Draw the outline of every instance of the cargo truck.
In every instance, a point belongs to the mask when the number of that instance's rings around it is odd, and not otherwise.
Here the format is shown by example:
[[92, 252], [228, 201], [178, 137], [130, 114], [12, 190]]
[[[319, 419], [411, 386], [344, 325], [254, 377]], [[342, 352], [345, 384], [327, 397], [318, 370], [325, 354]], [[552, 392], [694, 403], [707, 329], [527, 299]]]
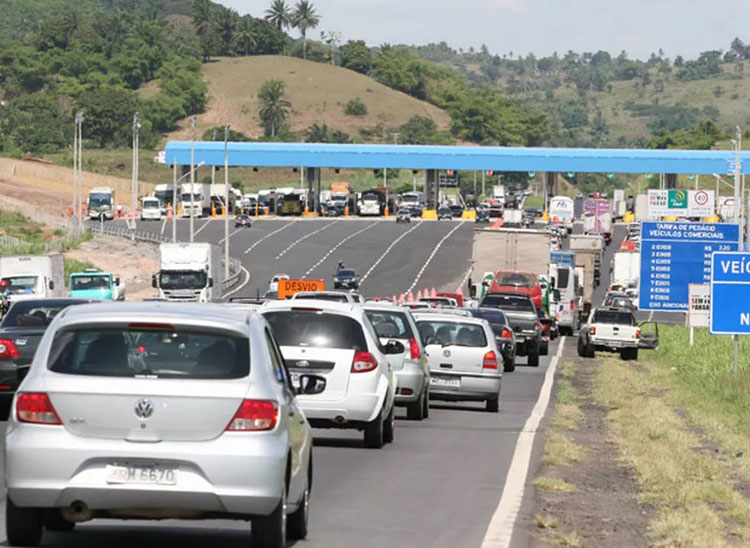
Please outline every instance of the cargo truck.
[[160, 258], [159, 272], [152, 277], [152, 287], [159, 289], [161, 299], [178, 302], [220, 302], [222, 298], [223, 272], [221, 253], [219, 247], [213, 244], [205, 243], [162, 243], [159, 250]]
[[612, 218], [611, 205], [609, 201], [605, 199], [587, 199], [584, 205], [583, 228], [584, 234], [591, 235], [601, 235], [604, 239], [607, 246], [611, 240], [612, 226]]
[[579, 282], [582, 289], [580, 296], [580, 303], [579, 311], [580, 317], [584, 322], [592, 307], [594, 291], [600, 282], [602, 253], [603, 245], [603, 238], [599, 236], [572, 235], [570, 241], [570, 250], [576, 252], [576, 269], [579, 274]]
[[618, 252], [614, 254], [613, 269], [613, 274], [610, 283], [622, 285], [629, 287], [635, 287], [638, 283], [640, 272], [640, 253], [632, 252]]
[[505, 209], [502, 213], [503, 222], [503, 226], [510, 227], [521, 227], [523, 220], [523, 211], [519, 209]]
[[162, 214], [166, 215], [168, 212], [168, 207], [171, 206], [174, 210], [176, 207], [176, 202], [173, 185], [171, 184], [160, 184], [155, 187], [153, 195], [154, 198], [158, 199]]
[[624, 217], [627, 210], [627, 203], [625, 199], [625, 194], [623, 189], [615, 189], [613, 194], [612, 213], [614, 220], [622, 220]]
[[550, 200], [549, 209], [549, 218], [551, 223], [564, 226], [569, 234], [572, 232], [572, 226], [574, 219], [574, 203], [573, 199], [565, 196], [555, 196]]
[[208, 183], [196, 183], [192, 184], [188, 183], [181, 185], [181, 194], [180, 198], [181, 208], [181, 215], [184, 217], [201, 217], [209, 214], [211, 210], [211, 185]]
[[64, 263], [62, 254], [53, 254], [51, 255], [25, 256], [16, 256], [0, 257], [0, 291], [5, 297], [9, 304], [22, 300], [41, 298], [50, 298], [65, 297]]
[[644, 194], [638, 194], [635, 198], [634, 209], [635, 221], [637, 222], [646, 221], [650, 220], [649, 211], [648, 196]]

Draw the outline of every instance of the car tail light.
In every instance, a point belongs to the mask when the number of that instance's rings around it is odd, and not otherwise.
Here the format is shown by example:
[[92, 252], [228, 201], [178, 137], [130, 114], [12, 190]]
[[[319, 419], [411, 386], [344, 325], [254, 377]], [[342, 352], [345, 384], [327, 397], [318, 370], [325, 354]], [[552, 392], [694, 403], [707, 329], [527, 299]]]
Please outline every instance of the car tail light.
[[482, 365], [483, 369], [498, 369], [497, 357], [494, 351], [489, 351], [484, 355]]
[[570, 310], [573, 311], [574, 309], [574, 302], [572, 299], [570, 302]]
[[635, 338], [640, 338], [641, 334], [641, 330], [639, 329], [637, 329], [635, 334]]
[[291, 310], [293, 311], [314, 312], [322, 312], [322, 308], [306, 307], [292, 307]]
[[506, 339], [510, 339], [512, 338], [512, 334], [510, 330], [505, 328], [504, 327], [501, 331], [500, 336], [501, 338]]
[[51, 425], [61, 425], [62, 423], [46, 393], [39, 393], [23, 392], [18, 395], [16, 403], [16, 414], [17, 418], [20, 422]]
[[411, 357], [411, 359], [415, 360], [420, 358], [421, 356], [419, 345], [416, 340], [417, 339], [411, 338], [409, 341]]
[[359, 351], [354, 354], [354, 356], [351, 368], [351, 373], [359, 373], [371, 371], [377, 368], [377, 362], [373, 355], [368, 352]]
[[542, 324], [542, 329], [543, 331], [547, 331], [548, 329], [548, 325], [546, 324]]
[[245, 399], [242, 403], [227, 427], [225, 431], [263, 431], [272, 430], [275, 426], [278, 420], [278, 405], [275, 401]]
[[13, 341], [8, 339], [0, 339], [0, 359], [16, 359], [20, 356], [17, 348]]
[[590, 334], [596, 334], [596, 328], [597, 327], [594, 326], [590, 327]]
[[128, 326], [129, 329], [138, 330], [160, 330], [173, 331], [175, 327], [171, 324], [162, 323], [140, 322], [130, 323]]

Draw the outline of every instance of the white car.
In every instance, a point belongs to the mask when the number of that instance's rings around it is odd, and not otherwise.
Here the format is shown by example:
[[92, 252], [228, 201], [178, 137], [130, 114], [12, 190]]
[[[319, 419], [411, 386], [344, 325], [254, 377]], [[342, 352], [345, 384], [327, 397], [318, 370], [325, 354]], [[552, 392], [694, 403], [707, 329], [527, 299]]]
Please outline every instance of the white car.
[[327, 301], [345, 303], [364, 304], [365, 301], [361, 294], [351, 291], [335, 290], [337, 291], [318, 291], [300, 292], [296, 293], [292, 296], [292, 300], [304, 299], [323, 300]]
[[395, 405], [406, 407], [407, 411], [407, 418], [411, 420], [423, 420], [429, 416], [429, 386], [430, 372], [426, 354], [416, 324], [410, 311], [404, 307], [383, 303], [366, 303], [365, 311], [379, 337], [381, 344], [386, 345], [392, 340], [397, 340], [404, 346], [403, 363], [395, 372], [397, 383]]
[[301, 538], [306, 536], [312, 477], [312, 435], [295, 395], [319, 393], [325, 389], [325, 379], [315, 375], [299, 376], [296, 389], [266, 322], [260, 315], [219, 305], [150, 302], [138, 303], [87, 304], [66, 308], [55, 317], [42, 339], [29, 372], [16, 393], [5, 437], [6, 528], [8, 543], [13, 546], [38, 546], [44, 531], [71, 531], [75, 524], [97, 518], [132, 519], [227, 519], [252, 520], [252, 543], [254, 547], [284, 546], [286, 537]]
[[289, 280], [290, 276], [287, 274], [275, 274], [272, 278], [269, 286], [268, 291], [278, 292], [278, 284], [280, 280]]
[[395, 340], [383, 347], [362, 306], [318, 300], [291, 300], [267, 302], [261, 310], [278, 340], [283, 356], [292, 376], [310, 372], [324, 377], [327, 383], [324, 392], [313, 396], [300, 396], [298, 400], [312, 427], [331, 428], [350, 428], [363, 430], [365, 447], [378, 448], [394, 439], [394, 406], [396, 387], [394, 371], [403, 361], [404, 346]]
[[463, 317], [450, 314], [442, 314], [415, 312], [414, 316], [428, 356], [431, 376], [430, 381], [430, 395], [432, 400], [465, 401], [485, 401], [487, 412], [498, 412], [502, 373], [502, 356], [497, 346], [496, 339], [489, 323], [484, 319]]
[[160, 203], [158, 199], [154, 197], [143, 197], [142, 202], [141, 213], [140, 217], [142, 221], [147, 220], [160, 220], [162, 217], [162, 213]]

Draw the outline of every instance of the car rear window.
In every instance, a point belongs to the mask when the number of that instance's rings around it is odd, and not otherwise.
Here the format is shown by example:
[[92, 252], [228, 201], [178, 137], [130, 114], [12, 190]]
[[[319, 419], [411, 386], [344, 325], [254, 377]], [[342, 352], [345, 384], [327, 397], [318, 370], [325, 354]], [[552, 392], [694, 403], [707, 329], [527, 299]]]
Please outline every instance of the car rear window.
[[498, 273], [495, 279], [495, 284], [502, 286], [525, 287], [533, 287], [537, 285], [537, 281], [536, 276], [532, 274], [516, 273]]
[[338, 272], [338, 276], [341, 277], [355, 277], [357, 273], [353, 270], [339, 270]]
[[530, 298], [521, 296], [507, 295], [494, 295], [490, 294], [485, 297], [481, 303], [481, 306], [486, 307], [494, 307], [506, 310], [525, 312], [534, 312], [535, 308]]
[[604, 310], [597, 310], [594, 314], [593, 323], [624, 325], [628, 325], [633, 326], [637, 324], [633, 315], [627, 312], [612, 311]]
[[567, 289], [569, 284], [570, 276], [570, 269], [566, 267], [559, 267], [557, 273], [557, 289]]
[[312, 311], [290, 310], [292, 311], [278, 311], [268, 312], [264, 314], [271, 327], [279, 345], [284, 346], [350, 349], [358, 351], [367, 351], [368, 347], [362, 326], [354, 319], [343, 315]]
[[419, 320], [417, 325], [424, 344], [439, 344], [445, 346], [451, 345], [473, 347], [483, 347], [487, 346], [487, 341], [483, 327], [479, 325], [466, 323], [433, 321], [429, 320]]
[[494, 324], [507, 325], [508, 323], [507, 319], [505, 315], [501, 310], [495, 309], [470, 309], [471, 314], [475, 317], [481, 318], [487, 320], [489, 323]]
[[10, 309], [2, 321], [0, 327], [4, 328], [13, 327], [47, 327], [58, 313], [65, 308], [73, 304], [78, 304], [89, 301], [74, 301], [62, 303], [41, 303], [33, 301], [21, 301], [12, 305]]
[[298, 299], [313, 299], [327, 301], [345, 303], [349, 302], [345, 295], [329, 294], [298, 294], [293, 298]]
[[415, 338], [406, 314], [402, 312], [396, 312], [377, 310], [370, 310], [365, 312], [379, 337], [389, 337], [407, 339]]
[[186, 329], [174, 329], [83, 328], [62, 330], [53, 339], [47, 367], [52, 371], [65, 374], [112, 377], [210, 379], [232, 379], [246, 377], [250, 370], [249, 340], [245, 337], [216, 333], [199, 332]]

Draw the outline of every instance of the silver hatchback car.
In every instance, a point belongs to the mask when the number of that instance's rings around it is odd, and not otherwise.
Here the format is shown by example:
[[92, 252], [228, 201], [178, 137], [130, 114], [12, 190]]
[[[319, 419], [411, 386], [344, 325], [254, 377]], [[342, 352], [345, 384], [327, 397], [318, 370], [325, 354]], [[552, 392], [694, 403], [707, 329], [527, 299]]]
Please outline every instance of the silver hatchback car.
[[252, 546], [267, 548], [284, 546], [287, 537], [306, 537], [312, 473], [312, 438], [308, 423], [296, 400], [296, 393], [316, 394], [325, 389], [325, 379], [312, 375], [299, 377], [299, 389], [293, 388], [278, 347], [265, 320], [259, 314], [219, 305], [156, 303], [83, 304], [61, 311], [46, 331], [30, 369], [15, 398], [6, 433], [5, 479], [7, 487], [6, 522], [8, 542], [13, 546], [37, 546], [45, 530], [70, 531], [76, 523], [98, 518], [179, 519], [214, 518], [252, 520]]
[[502, 356], [497, 347], [495, 336], [488, 322], [484, 319], [462, 317], [451, 314], [415, 313], [415, 319], [428, 356], [431, 375], [430, 382], [430, 395], [433, 400], [466, 401], [464, 400], [485, 401], [487, 411], [498, 412], [502, 373], [501, 364]]

